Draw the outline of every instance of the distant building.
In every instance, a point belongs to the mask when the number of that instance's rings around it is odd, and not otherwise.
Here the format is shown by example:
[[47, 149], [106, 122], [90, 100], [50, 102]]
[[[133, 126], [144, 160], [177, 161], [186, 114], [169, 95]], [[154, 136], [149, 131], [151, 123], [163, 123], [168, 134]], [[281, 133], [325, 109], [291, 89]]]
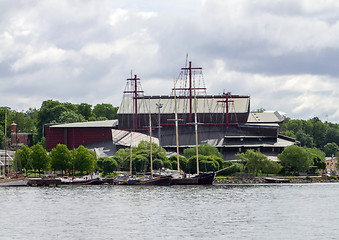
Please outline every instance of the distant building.
[[29, 147], [32, 141], [32, 133], [20, 132], [22, 131], [17, 129], [17, 125], [16, 123], [12, 123], [11, 126], [11, 141], [10, 148], [20, 148], [25, 145]]
[[337, 171], [338, 171], [336, 167], [337, 167], [338, 160], [337, 157], [327, 157], [325, 158], [326, 164], [326, 172], [333, 175], [336, 175]]
[[56, 124], [49, 124], [45, 125], [46, 148], [49, 152], [53, 148], [58, 144], [65, 144], [70, 150], [81, 145], [86, 145], [91, 144], [97, 142], [102, 142], [107, 140], [112, 143], [112, 135], [111, 130], [117, 127], [118, 121], [116, 120], [107, 120], [105, 121], [95, 121], [74, 123]]

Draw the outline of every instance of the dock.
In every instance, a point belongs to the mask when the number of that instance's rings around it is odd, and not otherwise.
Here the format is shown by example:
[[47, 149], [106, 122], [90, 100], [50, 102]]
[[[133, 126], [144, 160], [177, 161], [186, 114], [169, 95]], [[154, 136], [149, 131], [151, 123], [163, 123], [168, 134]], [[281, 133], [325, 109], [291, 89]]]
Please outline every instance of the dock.
[[61, 179], [42, 178], [29, 178], [28, 184], [26, 185], [31, 186], [57, 186], [61, 184]]

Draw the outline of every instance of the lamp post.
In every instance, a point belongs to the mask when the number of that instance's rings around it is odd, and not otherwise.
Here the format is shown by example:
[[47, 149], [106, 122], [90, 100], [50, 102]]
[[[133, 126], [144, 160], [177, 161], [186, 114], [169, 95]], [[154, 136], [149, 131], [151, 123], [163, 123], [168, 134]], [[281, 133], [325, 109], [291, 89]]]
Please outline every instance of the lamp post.
[[162, 108], [163, 104], [159, 102], [160, 103], [156, 103], [156, 105], [158, 109], [158, 132], [159, 146], [159, 150], [161, 153], [161, 124], [160, 109]]

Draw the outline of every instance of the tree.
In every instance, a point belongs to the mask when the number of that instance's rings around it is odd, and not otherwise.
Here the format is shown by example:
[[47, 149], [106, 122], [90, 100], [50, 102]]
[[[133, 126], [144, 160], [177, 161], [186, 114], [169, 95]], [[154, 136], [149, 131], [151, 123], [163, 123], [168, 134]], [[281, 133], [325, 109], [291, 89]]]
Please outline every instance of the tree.
[[103, 117], [109, 119], [116, 119], [117, 117], [117, 113], [118, 109], [117, 107], [113, 107], [111, 104], [107, 104], [101, 103], [103, 104], [98, 104], [94, 106], [93, 111], [97, 118]]
[[[221, 166], [220, 168], [225, 170], [223, 170], [217, 174], [222, 175], [229, 175], [233, 173], [239, 172], [241, 168], [241, 164], [239, 163], [235, 163], [230, 161], [227, 161], [223, 162], [222, 168]], [[227, 169], [224, 169], [225, 168]]]
[[91, 154], [89, 150], [84, 147], [85, 146], [80, 145], [76, 150], [75, 155], [75, 170], [77, 170], [81, 172], [86, 171], [87, 173], [92, 172], [94, 168], [95, 162], [94, 156]]
[[294, 173], [303, 171], [307, 171], [313, 163], [313, 162], [305, 148], [299, 147], [295, 145], [292, 145], [285, 148], [282, 153], [278, 155], [278, 159], [280, 160], [282, 166], [287, 170], [291, 172], [293, 171]]
[[249, 149], [244, 153], [240, 153], [236, 154], [236, 157], [241, 159], [245, 161], [246, 162], [246, 166], [249, 172], [254, 173], [255, 173], [256, 177], [259, 172], [259, 171], [263, 170], [268, 163], [268, 160], [266, 156], [260, 152], [254, 151], [253, 149]]
[[24, 169], [25, 169], [27, 173], [27, 170], [32, 168], [32, 149], [24, 145], [21, 149], [18, 149], [17, 154], [16, 161], [20, 161], [23, 170]]
[[335, 156], [338, 151], [339, 153], [339, 148], [337, 144], [333, 142], [329, 143], [327, 143], [324, 147], [324, 151], [326, 156], [330, 157], [331, 156]]
[[67, 146], [63, 144], [59, 144], [54, 148], [52, 149], [50, 153], [51, 161], [51, 165], [52, 169], [57, 170], [61, 170], [62, 174], [63, 174], [65, 170], [69, 170], [72, 169], [73, 162], [72, 161], [73, 156], [71, 152], [67, 147]]
[[62, 112], [59, 117], [58, 120], [59, 123], [67, 123], [80, 122], [84, 122], [85, 120], [85, 119], [82, 115], [75, 112], [71, 110], [67, 110], [67, 111]]
[[298, 130], [296, 134], [296, 138], [301, 144], [301, 146], [313, 147], [313, 139], [302, 130], [300, 130], [302, 129]]
[[[220, 157], [222, 157], [222, 155], [218, 150], [217, 148], [208, 144], [202, 144], [198, 146], [198, 150], [199, 154], [206, 156], [213, 155]], [[190, 148], [184, 149], [184, 156], [187, 158], [189, 158], [195, 155], [196, 155], [196, 149], [197, 148], [194, 147]]]
[[115, 158], [115, 157], [110, 158], [108, 157], [102, 157], [98, 159], [97, 164], [99, 168], [103, 170], [105, 176], [106, 175], [109, 173], [111, 173], [117, 170], [118, 166], [118, 164]]
[[[316, 148], [308, 148], [306, 149], [309, 154], [311, 159], [313, 162], [313, 166], [317, 166], [317, 169], [324, 169], [326, 168], [325, 153], [322, 151]], [[316, 170], [315, 168], [314, 171]]]
[[92, 105], [85, 103], [80, 103], [82, 104], [78, 105], [78, 113], [82, 115], [86, 120], [89, 120], [90, 116], [91, 118], [92, 112]]
[[262, 169], [263, 173], [270, 174], [268, 173], [277, 174], [282, 170], [282, 168], [281, 164], [278, 163], [270, 160], [269, 159], [265, 159], [267, 160], [264, 160]]
[[47, 153], [47, 151], [39, 144], [37, 144], [31, 147], [32, 152], [31, 155], [32, 166], [34, 170], [38, 170], [40, 176], [41, 170], [48, 170], [49, 168], [50, 162], [50, 158]]
[[[179, 160], [180, 168], [182, 171], [187, 172], [189, 171], [188, 163], [188, 159], [182, 156], [179, 156]], [[169, 157], [169, 161], [171, 162], [171, 169], [176, 170], [177, 170], [177, 155], [173, 155]]]

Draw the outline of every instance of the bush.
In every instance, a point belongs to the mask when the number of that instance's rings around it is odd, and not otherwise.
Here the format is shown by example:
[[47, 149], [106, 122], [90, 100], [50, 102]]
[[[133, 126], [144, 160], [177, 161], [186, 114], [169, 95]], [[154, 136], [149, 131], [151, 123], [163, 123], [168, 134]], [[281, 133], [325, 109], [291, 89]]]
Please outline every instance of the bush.
[[225, 161], [222, 166], [222, 168], [230, 167], [218, 173], [219, 175], [223, 175], [223, 176], [232, 174], [237, 172], [241, 172], [240, 171], [242, 164], [236, 163], [234, 163], [230, 161]]
[[338, 177], [334, 175], [333, 176], [332, 174], [331, 179], [338, 181]]
[[160, 159], [156, 159], [154, 160], [153, 161], [153, 169], [160, 169], [164, 166], [164, 162]]
[[164, 163], [164, 167], [170, 169], [172, 169], [172, 165], [170, 160], [166, 160], [162, 163]]

